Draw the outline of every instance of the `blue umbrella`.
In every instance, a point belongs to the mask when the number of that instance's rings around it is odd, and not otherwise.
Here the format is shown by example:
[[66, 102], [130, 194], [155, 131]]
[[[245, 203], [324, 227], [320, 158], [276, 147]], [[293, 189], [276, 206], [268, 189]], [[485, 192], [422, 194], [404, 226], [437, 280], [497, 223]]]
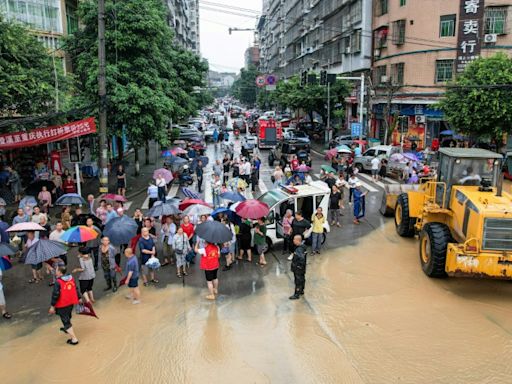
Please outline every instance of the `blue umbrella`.
[[3, 243], [9, 243], [10, 241], [9, 235], [8, 234], [6, 230], [10, 227], [9, 226], [6, 222], [0, 220], [0, 241]]
[[170, 150], [166, 150], [162, 152], [162, 157], [170, 157], [174, 156], [171, 152]]
[[188, 188], [184, 187], [182, 189], [183, 194], [187, 197], [193, 199], [201, 199], [201, 195], [198, 193]]
[[244, 196], [237, 192], [228, 191], [221, 194], [220, 195], [221, 198], [235, 202], [245, 201], [246, 199]]
[[4, 271], [9, 269], [12, 268], [12, 264], [10, 260], [7, 256], [3, 256], [1, 257], [0, 258], [0, 270]]
[[228, 208], [222, 207], [220, 207], [216, 209], [211, 213], [211, 216], [215, 219], [217, 218], [220, 213], [227, 215], [230, 222], [237, 223], [241, 222], [241, 218], [232, 210]]
[[179, 165], [180, 164], [184, 164], [188, 162], [187, 160], [177, 156], [171, 155], [167, 160], [166, 158], [166, 163], [173, 165], [175, 164]]
[[16, 250], [8, 244], [6, 243], [0, 243], [0, 255], [4, 256], [8, 256], [13, 255], [16, 253]]
[[445, 131], [441, 131], [440, 134], [441, 135], [453, 135], [453, 131], [451, 130], [443, 130]]
[[22, 208], [23, 209], [28, 206], [33, 207], [38, 205], [37, 201], [34, 196], [25, 196], [19, 203], [19, 204], [18, 208]]
[[65, 245], [58, 241], [42, 239], [33, 244], [28, 250], [25, 259], [25, 264], [36, 264], [44, 262], [54, 257], [58, 257], [66, 252], [66, 248]]
[[164, 216], [175, 215], [181, 213], [181, 212], [177, 206], [169, 203], [156, 202], [151, 209], [147, 212], [147, 216], [152, 217], [159, 217]]
[[232, 232], [223, 224], [219, 222], [215, 221], [207, 221], [200, 224], [195, 228], [195, 233], [202, 239], [210, 243], [214, 243], [218, 244], [230, 241], [232, 240], [233, 236]]
[[129, 244], [130, 240], [137, 234], [138, 226], [136, 222], [131, 218], [127, 216], [123, 215], [123, 216], [111, 219], [106, 225], [102, 235], [109, 237], [111, 243], [116, 246], [124, 244]]
[[71, 205], [84, 205], [87, 203], [86, 202], [81, 195], [74, 193], [69, 193], [63, 195], [56, 200], [55, 204], [58, 205], [62, 205], [66, 206]]

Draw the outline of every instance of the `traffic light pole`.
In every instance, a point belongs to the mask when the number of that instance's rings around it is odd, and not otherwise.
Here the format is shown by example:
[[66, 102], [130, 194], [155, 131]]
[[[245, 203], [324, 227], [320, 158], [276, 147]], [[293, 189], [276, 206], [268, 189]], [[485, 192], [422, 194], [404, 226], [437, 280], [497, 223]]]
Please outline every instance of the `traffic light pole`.
[[362, 140], [363, 136], [364, 126], [364, 120], [363, 116], [364, 112], [364, 99], [365, 81], [365, 77], [363, 72], [360, 77], [340, 77], [340, 79], [347, 80], [361, 81], [360, 82], [361, 86], [360, 91], [359, 110], [360, 108], [359, 117], [359, 122], [361, 127], [359, 135], [359, 140]]
[[325, 132], [325, 142], [326, 144], [329, 142], [330, 136], [331, 123], [330, 122], [330, 82], [327, 82], [327, 126]]
[[98, 55], [99, 63], [98, 82], [99, 90], [98, 94], [100, 103], [99, 108], [99, 164], [100, 172], [99, 177], [100, 185], [99, 190], [100, 194], [108, 193], [108, 155], [107, 132], [107, 117], [106, 94], [106, 73], [105, 36], [105, 0], [98, 0]]

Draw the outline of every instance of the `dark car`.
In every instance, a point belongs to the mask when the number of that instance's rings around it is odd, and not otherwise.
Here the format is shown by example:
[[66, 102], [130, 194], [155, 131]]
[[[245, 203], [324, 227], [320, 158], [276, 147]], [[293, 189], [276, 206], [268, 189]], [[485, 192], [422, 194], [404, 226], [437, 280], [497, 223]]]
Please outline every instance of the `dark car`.
[[310, 148], [309, 144], [306, 144], [302, 142], [291, 140], [285, 140], [278, 143], [275, 147], [271, 149], [268, 159], [270, 166], [273, 166], [275, 160], [278, 160], [282, 167], [291, 161], [293, 155], [295, 155], [301, 152], [309, 153]]

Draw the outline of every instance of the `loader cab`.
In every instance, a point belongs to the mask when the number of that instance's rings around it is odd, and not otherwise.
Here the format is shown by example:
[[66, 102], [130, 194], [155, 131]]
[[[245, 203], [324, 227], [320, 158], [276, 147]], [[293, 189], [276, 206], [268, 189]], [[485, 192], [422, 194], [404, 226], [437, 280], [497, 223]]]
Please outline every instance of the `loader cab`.
[[477, 148], [441, 148], [439, 151], [440, 155], [440, 159], [437, 180], [439, 182], [436, 186], [436, 203], [443, 208], [449, 208], [449, 204], [452, 188], [454, 186], [478, 186], [481, 191], [492, 191], [492, 188], [498, 185], [500, 174], [502, 156], [494, 152]]

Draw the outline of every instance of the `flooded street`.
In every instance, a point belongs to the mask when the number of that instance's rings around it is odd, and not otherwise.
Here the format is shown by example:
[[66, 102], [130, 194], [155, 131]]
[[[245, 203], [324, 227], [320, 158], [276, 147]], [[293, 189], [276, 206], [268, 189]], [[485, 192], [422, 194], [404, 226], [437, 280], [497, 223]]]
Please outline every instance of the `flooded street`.
[[105, 299], [96, 306], [100, 320], [74, 315], [75, 328], [81, 341], [79, 347], [71, 348], [65, 344], [58, 319], [29, 333], [20, 322], [0, 328], [0, 358], [4, 383], [65, 383], [72, 377], [75, 383], [174, 383], [294, 382], [301, 383], [425, 383], [509, 383], [512, 379], [512, 308], [510, 301], [512, 286], [508, 282], [461, 279], [433, 280], [424, 276], [419, 266], [416, 241], [398, 238], [390, 221], [385, 225], [361, 239], [356, 246], [348, 246], [309, 259], [305, 300], [290, 302], [287, 297], [293, 291], [287, 261], [275, 262], [265, 277], [263, 286], [242, 297], [222, 290], [222, 283], [231, 277], [226, 274], [221, 275], [220, 297], [216, 304], [204, 300], [205, 289], [173, 285], [161, 290], [144, 289], [142, 305], [134, 306], [124, 299], [125, 287], [117, 296]]

